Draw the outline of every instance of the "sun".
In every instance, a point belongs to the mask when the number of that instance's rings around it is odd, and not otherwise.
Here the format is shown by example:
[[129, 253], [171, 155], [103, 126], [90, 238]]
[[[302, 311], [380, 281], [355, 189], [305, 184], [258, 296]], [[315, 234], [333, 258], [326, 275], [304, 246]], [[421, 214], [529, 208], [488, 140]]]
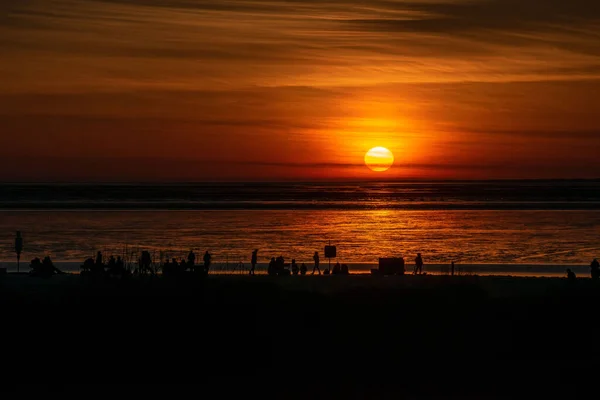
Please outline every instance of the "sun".
[[394, 161], [394, 157], [391, 151], [386, 148], [382, 147], [374, 147], [368, 151], [365, 155], [364, 160], [367, 167], [376, 172], [382, 172], [387, 170], [393, 165]]

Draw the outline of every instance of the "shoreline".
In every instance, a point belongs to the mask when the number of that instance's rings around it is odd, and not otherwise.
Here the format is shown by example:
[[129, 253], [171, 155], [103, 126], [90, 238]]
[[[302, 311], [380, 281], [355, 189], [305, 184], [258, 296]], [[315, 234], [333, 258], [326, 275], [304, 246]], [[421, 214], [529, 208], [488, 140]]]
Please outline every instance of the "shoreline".
[[[569, 267], [577, 276], [582, 278], [590, 276], [590, 264], [576, 264], [558, 263], [554, 264], [512, 263], [455, 263], [455, 275], [499, 276], [538, 277], [564, 277]], [[245, 275], [249, 270], [250, 262], [244, 262], [244, 269], [237, 268], [235, 263], [212, 263], [210, 275]], [[370, 275], [370, 270], [378, 268], [378, 262], [344, 262], [348, 265], [351, 275]], [[425, 264], [423, 271], [430, 275], [450, 275], [450, 264], [436, 263], [432, 264]], [[65, 272], [79, 275], [80, 267], [84, 262], [72, 261], [54, 261], [55, 266]], [[0, 268], [6, 268], [8, 274], [17, 272], [17, 263], [13, 261], [0, 261]], [[257, 263], [256, 273], [260, 275], [266, 274], [268, 263]], [[20, 263], [20, 272], [25, 273], [29, 271], [29, 261]], [[405, 267], [407, 275], [412, 275], [413, 265], [409, 263]], [[304, 261], [308, 269], [307, 275], [311, 274], [313, 267], [313, 263]], [[322, 261], [320, 266], [321, 274], [328, 267], [328, 263]], [[297, 261], [298, 265], [302, 265], [303, 261]], [[332, 259], [331, 267], [336, 263]]]

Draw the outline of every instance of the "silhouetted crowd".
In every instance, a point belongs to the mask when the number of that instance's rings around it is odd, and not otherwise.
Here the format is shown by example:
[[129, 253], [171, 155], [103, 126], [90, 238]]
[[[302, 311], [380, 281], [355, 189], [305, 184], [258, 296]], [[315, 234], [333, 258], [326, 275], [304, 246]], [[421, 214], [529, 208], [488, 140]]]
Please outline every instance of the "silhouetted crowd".
[[120, 256], [115, 257], [111, 256], [106, 264], [104, 262], [102, 252], [98, 251], [95, 259], [91, 257], [85, 260], [81, 267], [81, 275], [84, 276], [100, 277], [115, 278], [126, 278], [132, 274], [125, 268], [125, 264], [123, 260]]
[[30, 276], [45, 277], [50, 277], [55, 274], [62, 274], [64, 273], [55, 266], [49, 256], [45, 256], [43, 260], [37, 257], [31, 260], [30, 266], [31, 270], [29, 273]]
[[172, 258], [171, 263], [167, 260], [162, 266], [163, 275], [169, 277], [174, 277], [181, 276], [188, 273], [192, 273], [198, 275], [207, 275], [210, 269], [212, 258], [212, 256], [207, 250], [203, 257], [203, 265], [196, 265], [196, 256], [194, 252], [190, 251], [186, 259], [182, 258], [180, 262], [177, 262], [176, 258]]

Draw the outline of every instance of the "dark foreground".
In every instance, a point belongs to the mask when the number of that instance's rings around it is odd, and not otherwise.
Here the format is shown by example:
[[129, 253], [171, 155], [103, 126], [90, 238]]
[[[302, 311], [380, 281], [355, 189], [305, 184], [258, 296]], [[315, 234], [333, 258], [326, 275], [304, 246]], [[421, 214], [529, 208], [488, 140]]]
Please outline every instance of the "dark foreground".
[[[3, 348], [1, 362], [5, 382], [134, 383], [145, 385], [163, 383], [214, 385], [213, 374], [231, 380], [232, 384], [219, 385], [220, 394], [230, 390], [275, 390], [285, 398], [295, 395], [311, 398], [334, 394], [354, 398], [378, 398], [390, 395], [474, 395], [478, 397], [515, 396], [525, 393], [560, 393], [572, 397], [587, 384], [598, 380], [600, 286], [588, 279], [573, 282], [552, 278], [468, 277], [373, 277], [369, 276], [272, 278], [264, 276], [211, 276], [204, 281], [193, 279], [174, 281], [161, 278], [97, 283], [78, 276], [56, 276], [48, 280], [11, 275], [0, 278]], [[253, 379], [251, 385], [236, 383], [240, 377]]]

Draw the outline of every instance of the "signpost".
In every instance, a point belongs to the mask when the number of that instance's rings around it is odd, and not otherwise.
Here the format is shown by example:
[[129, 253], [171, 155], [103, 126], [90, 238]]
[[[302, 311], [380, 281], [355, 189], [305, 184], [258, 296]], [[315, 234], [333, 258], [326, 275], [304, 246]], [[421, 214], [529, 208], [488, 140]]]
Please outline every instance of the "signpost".
[[20, 231], [16, 231], [15, 246], [15, 251], [17, 255], [17, 272], [19, 272], [20, 263], [20, 259], [21, 253], [23, 249], [23, 239]]
[[336, 256], [336, 246], [332, 246], [330, 242], [328, 246], [327, 244], [324, 249], [324, 254], [327, 259], [328, 257], [329, 263], [329, 271], [331, 271], [331, 258], [335, 258]]

